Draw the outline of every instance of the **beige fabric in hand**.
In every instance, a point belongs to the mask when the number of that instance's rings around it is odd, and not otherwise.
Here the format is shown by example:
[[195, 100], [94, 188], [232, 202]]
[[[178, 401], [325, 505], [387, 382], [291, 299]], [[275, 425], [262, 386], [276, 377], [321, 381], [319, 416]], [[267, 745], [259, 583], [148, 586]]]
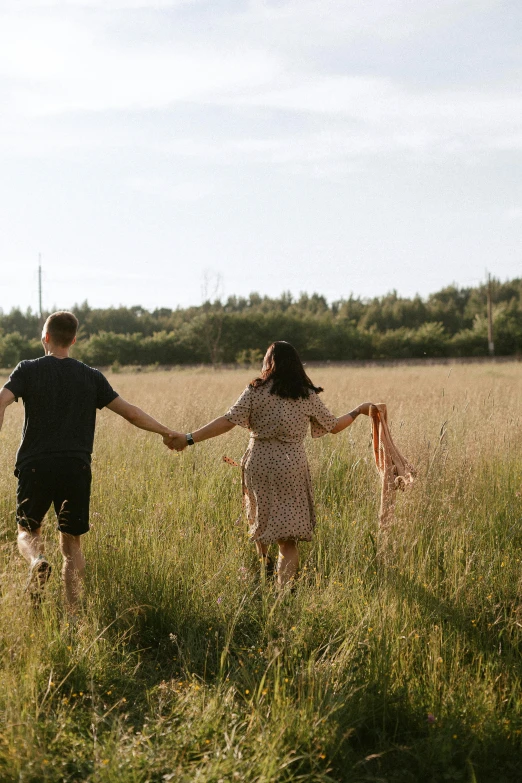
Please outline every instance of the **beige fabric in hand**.
[[374, 453], [377, 468], [382, 479], [381, 500], [379, 515], [379, 522], [381, 529], [389, 526], [393, 520], [397, 489], [403, 490], [412, 485], [417, 472], [401, 454], [392, 439], [387, 422], [387, 407], [383, 402], [371, 406], [369, 412], [372, 424], [372, 433]]

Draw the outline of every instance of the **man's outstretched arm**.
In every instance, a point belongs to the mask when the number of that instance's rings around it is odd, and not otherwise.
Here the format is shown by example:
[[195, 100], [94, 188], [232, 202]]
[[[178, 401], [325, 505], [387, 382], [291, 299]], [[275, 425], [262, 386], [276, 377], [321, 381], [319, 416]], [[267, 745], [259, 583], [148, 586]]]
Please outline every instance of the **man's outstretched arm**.
[[106, 406], [111, 411], [121, 416], [135, 426], [141, 429], [162, 435], [165, 443], [165, 440], [179, 434], [156, 420], [151, 416], [138, 407], [126, 401], [119, 396]]
[[14, 402], [16, 396], [9, 390], [4, 387], [0, 391], [0, 430], [2, 428], [5, 410], [10, 404]]

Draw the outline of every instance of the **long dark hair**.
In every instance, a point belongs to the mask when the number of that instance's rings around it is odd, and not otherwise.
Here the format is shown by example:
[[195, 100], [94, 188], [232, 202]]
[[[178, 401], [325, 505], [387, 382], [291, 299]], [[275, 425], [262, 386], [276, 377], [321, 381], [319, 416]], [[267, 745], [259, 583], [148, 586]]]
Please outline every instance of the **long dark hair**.
[[311, 390], [317, 393], [324, 391], [321, 387], [316, 387], [307, 375], [297, 351], [290, 343], [283, 341], [275, 341], [268, 349], [265, 355], [261, 376], [255, 379], [249, 385], [255, 389], [272, 381], [270, 392], [284, 398], [294, 399], [307, 398]]

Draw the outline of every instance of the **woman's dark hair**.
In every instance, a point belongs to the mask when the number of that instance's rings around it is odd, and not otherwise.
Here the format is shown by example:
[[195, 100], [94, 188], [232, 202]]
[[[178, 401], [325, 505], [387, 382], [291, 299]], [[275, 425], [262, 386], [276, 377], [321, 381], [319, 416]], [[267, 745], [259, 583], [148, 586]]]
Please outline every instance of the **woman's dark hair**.
[[261, 376], [253, 380], [249, 385], [255, 389], [272, 381], [270, 392], [284, 398], [296, 399], [307, 398], [311, 390], [317, 393], [324, 391], [321, 387], [316, 387], [307, 375], [297, 351], [290, 343], [283, 341], [275, 341], [268, 349], [265, 356]]

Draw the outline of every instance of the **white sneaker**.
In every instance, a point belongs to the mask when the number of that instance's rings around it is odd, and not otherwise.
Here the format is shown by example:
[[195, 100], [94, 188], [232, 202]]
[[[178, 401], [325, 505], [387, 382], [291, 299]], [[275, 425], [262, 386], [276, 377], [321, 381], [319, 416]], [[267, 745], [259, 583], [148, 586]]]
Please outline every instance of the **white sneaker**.
[[45, 556], [41, 554], [30, 565], [28, 578], [25, 591], [28, 592], [35, 601], [39, 602], [44, 587], [50, 577], [52, 569]]

